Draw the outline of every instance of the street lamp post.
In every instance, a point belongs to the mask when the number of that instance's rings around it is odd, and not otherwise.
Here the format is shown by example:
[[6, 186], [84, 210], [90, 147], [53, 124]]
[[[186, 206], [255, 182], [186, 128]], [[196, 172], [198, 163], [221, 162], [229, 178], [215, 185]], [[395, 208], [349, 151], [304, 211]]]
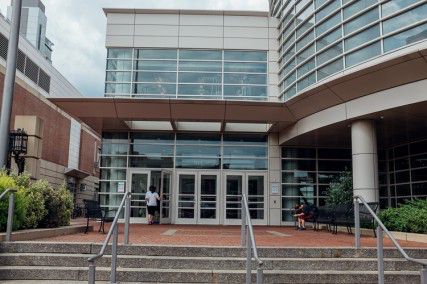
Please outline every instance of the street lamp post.
[[22, 0], [12, 0], [12, 18], [8, 46], [6, 69], [6, 72], [4, 82], [3, 95], [0, 119], [0, 167], [6, 167], [8, 155], [9, 137], [10, 123], [13, 100], [13, 95], [16, 70], [16, 63], [18, 46], [21, 12], [22, 4]]

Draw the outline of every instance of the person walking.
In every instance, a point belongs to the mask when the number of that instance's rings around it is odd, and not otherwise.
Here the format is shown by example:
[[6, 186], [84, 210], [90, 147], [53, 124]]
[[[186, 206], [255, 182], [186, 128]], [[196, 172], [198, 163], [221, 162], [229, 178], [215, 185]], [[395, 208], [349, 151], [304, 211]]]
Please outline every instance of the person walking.
[[157, 208], [157, 202], [161, 200], [161, 199], [157, 192], [156, 191], [156, 187], [152, 185], [149, 187], [149, 191], [147, 192], [145, 196], [145, 200], [147, 201], [147, 210], [148, 212], [147, 217], [148, 225], [149, 225], [153, 224], [155, 212]]

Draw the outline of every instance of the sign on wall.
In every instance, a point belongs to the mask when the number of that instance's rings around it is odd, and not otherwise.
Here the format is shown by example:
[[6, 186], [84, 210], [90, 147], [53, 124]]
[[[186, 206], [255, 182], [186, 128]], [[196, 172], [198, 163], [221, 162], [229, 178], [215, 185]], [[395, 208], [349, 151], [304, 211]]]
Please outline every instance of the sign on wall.
[[125, 191], [125, 183], [123, 182], [118, 182], [118, 187], [117, 192], [120, 193], [124, 193]]

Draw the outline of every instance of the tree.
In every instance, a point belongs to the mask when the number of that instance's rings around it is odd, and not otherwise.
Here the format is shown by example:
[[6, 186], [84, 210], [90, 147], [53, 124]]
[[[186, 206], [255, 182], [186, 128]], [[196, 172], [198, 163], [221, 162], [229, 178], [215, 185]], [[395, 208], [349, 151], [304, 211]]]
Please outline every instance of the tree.
[[352, 172], [348, 171], [345, 171], [340, 173], [340, 174], [330, 185], [326, 201], [330, 205], [338, 205], [343, 204], [352, 203], [353, 199], [353, 191]]

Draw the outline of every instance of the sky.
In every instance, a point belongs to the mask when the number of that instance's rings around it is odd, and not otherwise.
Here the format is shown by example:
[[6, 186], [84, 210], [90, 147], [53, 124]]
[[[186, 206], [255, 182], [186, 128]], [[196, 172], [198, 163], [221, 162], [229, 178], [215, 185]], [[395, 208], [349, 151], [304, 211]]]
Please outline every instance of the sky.
[[[101, 9], [105, 7], [112, 8], [149, 8], [172, 9], [202, 9], [225, 10], [268, 10], [268, 0], [42, 0], [46, 7], [46, 14], [48, 19], [47, 28], [47, 36], [54, 44], [54, 49], [52, 57], [53, 64], [84, 96], [103, 96], [104, 89], [106, 49], [105, 48], [106, 17]], [[0, 0], [0, 11], [5, 16], [10, 0]]]

